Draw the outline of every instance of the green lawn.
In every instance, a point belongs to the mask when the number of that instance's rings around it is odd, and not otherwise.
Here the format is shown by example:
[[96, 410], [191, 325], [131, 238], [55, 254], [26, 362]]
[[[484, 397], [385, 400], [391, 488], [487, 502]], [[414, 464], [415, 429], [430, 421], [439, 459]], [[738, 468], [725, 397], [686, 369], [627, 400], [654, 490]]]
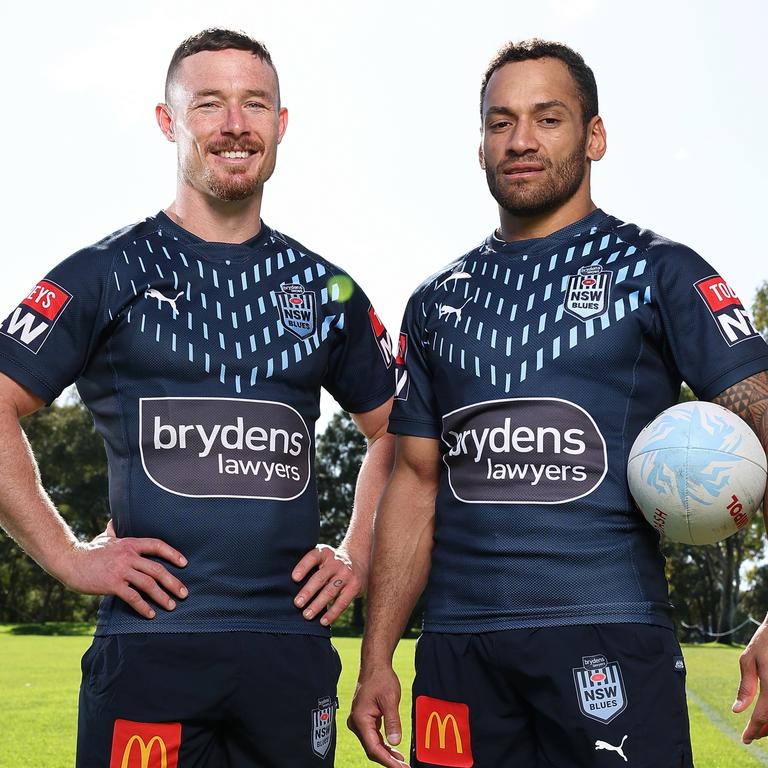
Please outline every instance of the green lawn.
[[[74, 762], [77, 695], [79, 680], [79, 659], [91, 640], [88, 636], [48, 636], [11, 634], [9, 626], [0, 626], [0, 764], [0, 768], [71, 768]], [[729, 713], [738, 682], [738, 649], [707, 645], [685, 647], [689, 686], [692, 698], [690, 707], [694, 752], [697, 768], [759, 768], [768, 765], [768, 745], [761, 742], [746, 747], [736, 742], [747, 717]], [[334, 642], [342, 657], [344, 668], [339, 689], [340, 702], [337, 765], [341, 768], [362, 768], [369, 765], [354, 737], [344, 727], [354, 687], [360, 641], [355, 638], [338, 638]], [[405, 732], [404, 746], [409, 741], [410, 684], [412, 680], [414, 640], [406, 640], [400, 644], [396, 658], [404, 693], [401, 711]]]

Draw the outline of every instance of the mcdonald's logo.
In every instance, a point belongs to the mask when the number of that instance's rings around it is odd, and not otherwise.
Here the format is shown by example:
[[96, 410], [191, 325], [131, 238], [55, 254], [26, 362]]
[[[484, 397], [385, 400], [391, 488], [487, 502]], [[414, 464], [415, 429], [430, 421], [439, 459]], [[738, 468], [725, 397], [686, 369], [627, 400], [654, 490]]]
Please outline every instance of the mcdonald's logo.
[[178, 753], [181, 740], [181, 723], [144, 723], [119, 719], [115, 721], [110, 762], [110, 768], [178, 768]]
[[425, 748], [430, 750], [430, 744], [432, 732], [433, 717], [437, 727], [440, 750], [445, 750], [446, 746], [446, 730], [449, 723], [453, 726], [454, 742], [457, 754], [462, 754], [463, 752], [461, 737], [455, 717], [451, 714], [446, 715], [442, 720], [436, 711], [432, 711], [429, 716], [426, 727]]
[[469, 720], [469, 709], [466, 704], [438, 699], [426, 696], [418, 696], [416, 700], [416, 757], [421, 762], [454, 768], [471, 768], [474, 764], [471, 747]]

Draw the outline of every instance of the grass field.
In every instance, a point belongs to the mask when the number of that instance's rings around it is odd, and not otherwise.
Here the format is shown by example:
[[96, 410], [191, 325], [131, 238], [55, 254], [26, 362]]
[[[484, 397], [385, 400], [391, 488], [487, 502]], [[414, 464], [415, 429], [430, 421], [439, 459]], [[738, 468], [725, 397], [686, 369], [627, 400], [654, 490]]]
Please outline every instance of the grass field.
[[[0, 626], [0, 768], [71, 768], [74, 763], [74, 746], [80, 657], [91, 641], [87, 634], [68, 636], [13, 635], [9, 626]], [[738, 678], [737, 649], [707, 645], [685, 647], [694, 753], [697, 768], [760, 768], [768, 765], [768, 744], [756, 743], [748, 747], [739, 744], [739, 735], [747, 718], [730, 714]], [[339, 732], [336, 764], [341, 768], [362, 768], [369, 765], [357, 742], [344, 726], [354, 688], [360, 641], [355, 638], [336, 638], [334, 642], [343, 660], [344, 668], [339, 688], [341, 707], [338, 714]], [[414, 640], [404, 640], [399, 647], [395, 658], [404, 691], [402, 710], [406, 744], [409, 738], [407, 714], [410, 706], [409, 690], [413, 675]]]

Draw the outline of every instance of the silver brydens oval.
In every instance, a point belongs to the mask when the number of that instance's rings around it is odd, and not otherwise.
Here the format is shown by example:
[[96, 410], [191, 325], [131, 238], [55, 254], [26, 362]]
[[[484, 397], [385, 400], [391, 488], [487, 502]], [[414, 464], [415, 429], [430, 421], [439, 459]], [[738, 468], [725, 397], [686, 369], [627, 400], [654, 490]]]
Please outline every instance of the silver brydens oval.
[[557, 504], [575, 500], [592, 492], [600, 485], [607, 471], [606, 442], [591, 415], [575, 403], [555, 398], [510, 398], [476, 403], [446, 414], [443, 418], [444, 461], [447, 467], [450, 488], [457, 499], [470, 503], [497, 503], [506, 504], [529, 503]]
[[233, 497], [289, 501], [301, 495], [309, 483], [311, 450], [309, 433], [303, 418], [294, 408], [278, 402], [230, 398], [170, 398], [142, 398], [139, 402], [139, 442], [144, 470], [151, 481], [168, 492], [187, 497]]

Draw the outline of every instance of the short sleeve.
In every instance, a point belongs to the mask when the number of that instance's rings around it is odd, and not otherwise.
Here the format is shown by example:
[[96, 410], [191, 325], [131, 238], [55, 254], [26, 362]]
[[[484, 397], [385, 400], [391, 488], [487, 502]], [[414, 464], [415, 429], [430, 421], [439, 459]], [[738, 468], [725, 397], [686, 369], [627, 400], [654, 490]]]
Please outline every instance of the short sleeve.
[[347, 412], [364, 413], [374, 409], [388, 400], [394, 392], [393, 369], [394, 356], [389, 335], [363, 290], [350, 280], [352, 288], [350, 296], [343, 303], [343, 312], [337, 326], [337, 341], [330, 355], [328, 368], [322, 384]]
[[104, 270], [99, 268], [106, 256], [95, 249], [86, 249], [75, 254], [51, 270], [44, 279], [40, 280], [0, 325], [0, 370], [49, 404], [69, 385], [75, 381], [86, 366], [104, 324], [101, 311], [105, 283]]
[[395, 399], [389, 425], [390, 432], [421, 437], [439, 438], [441, 433], [441, 418], [435, 403], [431, 371], [427, 355], [428, 348], [424, 320], [421, 291], [411, 297], [406, 308], [399, 340], [395, 368]]
[[675, 245], [662, 248], [654, 264], [657, 286], [657, 297], [665, 346], [682, 378], [701, 399], [712, 399], [725, 389], [758, 372], [768, 369], [768, 345], [756, 329], [737, 295], [724, 279], [699, 255], [684, 246]]

